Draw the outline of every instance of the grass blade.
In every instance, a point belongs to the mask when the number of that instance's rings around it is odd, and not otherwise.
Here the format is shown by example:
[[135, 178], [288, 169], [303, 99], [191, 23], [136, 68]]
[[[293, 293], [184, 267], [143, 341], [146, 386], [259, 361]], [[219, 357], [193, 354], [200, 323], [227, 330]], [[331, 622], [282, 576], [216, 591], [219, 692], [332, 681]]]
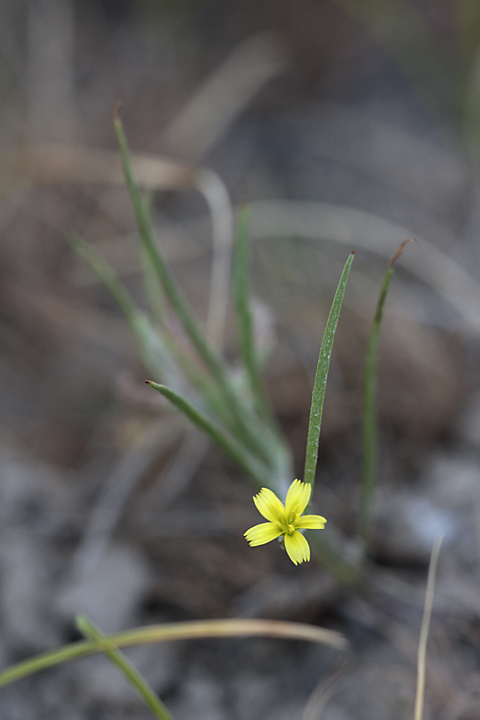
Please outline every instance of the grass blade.
[[193, 404], [170, 388], [152, 381], [146, 381], [149, 386], [156, 390], [164, 396], [206, 434], [229, 456], [261, 485], [269, 484], [269, 475], [267, 469], [251, 456], [245, 448], [233, 438], [228, 435], [213, 421], [206, 415], [196, 408]]
[[347, 283], [348, 278], [354, 257], [354, 251], [349, 256], [343, 270], [334, 298], [328, 319], [320, 351], [312, 396], [309, 425], [308, 429], [304, 475], [304, 481], [313, 485], [315, 481], [315, 476], [318, 454], [318, 447], [326, 385], [333, 343]]
[[207, 342], [203, 333], [196, 320], [190, 311], [182, 292], [171, 273], [161, 253], [155, 238], [151, 224], [150, 216], [140, 193], [133, 169], [129, 150], [127, 142], [119, 115], [119, 105], [114, 110], [114, 127], [121, 154], [123, 168], [128, 191], [131, 199], [142, 242], [151, 264], [158, 276], [166, 294], [193, 344], [209, 369], [222, 385], [225, 381], [224, 370], [216, 354]]
[[[125, 315], [135, 337], [143, 365], [152, 374], [172, 386], [178, 391], [184, 389], [188, 381], [199, 391], [209, 406], [226, 424], [231, 423], [231, 415], [219, 395], [217, 386], [212, 379], [199, 365], [195, 364], [191, 356], [182, 346], [166, 326], [161, 324], [161, 318], [157, 316], [158, 328], [154, 327], [148, 316], [137, 307], [130, 293], [121, 282], [113, 268], [91, 245], [75, 233], [68, 238], [69, 243], [74, 250], [90, 267], [111, 293]], [[157, 287], [158, 277], [152, 277], [150, 266], [143, 248], [142, 256], [144, 263], [145, 282], [150, 285], [151, 294], [158, 293], [150, 298], [153, 314], [156, 296], [160, 304], [161, 288]], [[161, 310], [161, 305], [157, 305], [157, 315]]]
[[152, 316], [155, 320], [159, 327], [163, 329], [167, 327], [166, 303], [161, 284], [151, 265], [149, 257], [144, 247], [142, 245], [140, 257], [143, 274], [144, 288], [145, 296], [148, 302]]
[[137, 307], [130, 293], [119, 279], [117, 274], [107, 261], [95, 251], [91, 245], [78, 235], [73, 234], [68, 239], [70, 245], [75, 251], [90, 267], [111, 293], [123, 312], [135, 336], [142, 362], [147, 369], [155, 375], [159, 374], [162, 379], [178, 388], [184, 385], [181, 379], [172, 352], [177, 351], [176, 357], [178, 361], [178, 348], [174, 347], [173, 342], [167, 338], [167, 342], [164, 342], [165, 338], [154, 329], [147, 315]]
[[261, 370], [255, 342], [252, 312], [250, 301], [251, 294], [250, 283], [250, 251], [249, 228], [249, 208], [243, 207], [240, 212], [238, 232], [234, 256], [232, 284], [237, 323], [239, 343], [239, 348], [252, 394], [255, 408], [258, 415], [268, 422], [272, 423], [272, 417], [261, 374]]
[[358, 532], [364, 543], [364, 551], [367, 549], [371, 531], [371, 522], [375, 476], [377, 439], [376, 386], [379, 341], [384, 307], [392, 276], [395, 262], [400, 256], [406, 244], [414, 240], [410, 238], [401, 243], [390, 260], [383, 280], [367, 345], [363, 384], [362, 452], [361, 487], [360, 508]]
[[67, 241], [73, 249], [89, 266], [94, 273], [106, 286], [120, 307], [133, 329], [140, 312], [129, 292], [120, 280], [117, 274], [107, 261], [87, 242], [76, 233], [72, 233], [67, 237]]
[[268, 620], [246, 619], [223, 619], [219, 620], [194, 621], [148, 626], [105, 637], [96, 644], [89, 641], [82, 641], [70, 644], [49, 652], [43, 653], [11, 666], [0, 673], [0, 688], [32, 674], [68, 661], [108, 650], [148, 643], [193, 639], [250, 636], [279, 637], [325, 644], [340, 650], [346, 649], [348, 644], [343, 635], [334, 631], [302, 623]]
[[[132, 329], [144, 367], [150, 372], [178, 390], [186, 388], [186, 381], [182, 377], [180, 369], [189, 381], [201, 394], [209, 406], [226, 424], [231, 424], [231, 415], [227, 410], [226, 405], [219, 396], [218, 389], [211, 377], [204, 372], [192, 359], [165, 325], [161, 325], [159, 316], [159, 329], [155, 328], [145, 313], [138, 309], [132, 297], [111, 266], [91, 245], [78, 235], [74, 234], [67, 239], [75, 251], [90, 267], [111, 293], [123, 312]], [[151, 293], [161, 293], [161, 289], [156, 284], [158, 280], [156, 276], [152, 277], [151, 270], [145, 250], [143, 249], [142, 256], [146, 283], [150, 285]], [[155, 298], [151, 297], [152, 312], [154, 312]], [[161, 305], [157, 305], [157, 311], [161, 311]], [[161, 304], [161, 296], [157, 299]]]
[[250, 273], [250, 215], [248, 207], [242, 206], [240, 212], [232, 275], [233, 297], [236, 314], [239, 350], [245, 370], [246, 379], [252, 396], [255, 413], [260, 420], [259, 429], [264, 435], [266, 444], [269, 449], [270, 465], [272, 469], [272, 478], [278, 478], [278, 489], [284, 481], [290, 483], [292, 474], [290, 450], [284, 440], [282, 433], [267, 396], [262, 376], [260, 359], [257, 351], [251, 302]]
[[173, 718], [158, 696], [148, 683], [124, 655], [122, 652], [115, 648], [106, 649], [102, 648], [102, 642], [106, 637], [87, 617], [82, 615], [76, 618], [76, 625], [79, 631], [97, 647], [99, 651], [103, 652], [108, 658], [120, 671], [151, 710], [156, 718], [160, 720], [173, 720]]
[[119, 115], [119, 106], [117, 105], [114, 112], [114, 127], [120, 150], [125, 178], [132, 203], [141, 239], [152, 265], [160, 280], [166, 295], [197, 352], [216, 381], [225, 398], [225, 405], [228, 409], [235, 427], [235, 431], [251, 449], [269, 462], [269, 452], [262, 443], [262, 438], [252, 425], [252, 418], [233, 389], [224, 364], [204, 333], [191, 312], [183, 293], [171, 273], [159, 249], [150, 221], [150, 217], [140, 194], [134, 173], [127, 141]]

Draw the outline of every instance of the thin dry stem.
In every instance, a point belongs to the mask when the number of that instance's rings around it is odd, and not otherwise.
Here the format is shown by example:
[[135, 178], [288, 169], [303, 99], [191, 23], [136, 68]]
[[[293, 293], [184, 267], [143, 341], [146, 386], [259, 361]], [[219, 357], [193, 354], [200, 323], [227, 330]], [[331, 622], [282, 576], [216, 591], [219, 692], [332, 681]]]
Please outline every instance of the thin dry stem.
[[437, 568], [440, 550], [443, 539], [443, 535], [438, 535], [435, 540], [432, 551], [429, 568], [424, 609], [419, 640], [417, 666], [417, 683], [414, 716], [414, 720], [422, 720], [423, 715], [424, 697], [425, 693], [426, 655], [428, 637], [434, 596]]

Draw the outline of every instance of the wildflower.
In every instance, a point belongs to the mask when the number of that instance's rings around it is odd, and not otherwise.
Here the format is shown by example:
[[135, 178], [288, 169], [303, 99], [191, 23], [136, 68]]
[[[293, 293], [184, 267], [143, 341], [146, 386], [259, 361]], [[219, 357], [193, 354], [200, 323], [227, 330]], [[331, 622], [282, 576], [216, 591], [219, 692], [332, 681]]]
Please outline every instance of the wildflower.
[[302, 515], [309, 502], [311, 493], [311, 484], [294, 480], [288, 491], [284, 506], [275, 494], [267, 488], [262, 488], [253, 499], [258, 511], [270, 522], [258, 524], [246, 531], [244, 535], [251, 546], [257, 546], [270, 542], [278, 537], [283, 536], [287, 553], [294, 564], [298, 564], [310, 560], [310, 547], [304, 536], [299, 530], [308, 529], [323, 529], [327, 520], [323, 517], [316, 515]]

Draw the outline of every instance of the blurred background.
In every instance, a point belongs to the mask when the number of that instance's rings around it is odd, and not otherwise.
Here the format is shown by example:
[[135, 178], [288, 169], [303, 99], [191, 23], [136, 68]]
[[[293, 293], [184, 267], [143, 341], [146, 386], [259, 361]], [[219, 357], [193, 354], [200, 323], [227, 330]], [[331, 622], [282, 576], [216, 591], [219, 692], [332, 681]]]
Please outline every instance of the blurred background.
[[[0, 296], [0, 657], [2, 666], [76, 638], [73, 616], [83, 610], [107, 633], [150, 622], [217, 617], [270, 617], [318, 623], [344, 632], [353, 646], [346, 659], [325, 648], [261, 640], [210, 641], [134, 649], [129, 654], [177, 718], [376, 720], [412, 717], [416, 651], [429, 555], [436, 533], [445, 533], [427, 668], [427, 720], [477, 720], [480, 715], [479, 590], [480, 536], [480, 286], [479, 282], [480, 4], [475, 0], [197, 0], [2, 0], [0, 4]], [[214, 216], [247, 201], [251, 207], [255, 301], [261, 338], [271, 349], [265, 371], [269, 394], [294, 452], [297, 474], [302, 473], [310, 397], [320, 342], [334, 289], [348, 253], [357, 250], [332, 359], [322, 431], [316, 500], [318, 509], [349, 538], [358, 513], [361, 378], [366, 339], [386, 264], [401, 240], [415, 238], [398, 263], [386, 309], [379, 368], [380, 451], [370, 575], [376, 589], [357, 592], [340, 587], [316, 562], [295, 568], [275, 544], [250, 549], [242, 533], [257, 521], [250, 485], [239, 470], [148, 389], [129, 328], [110, 295], [66, 244], [68, 233], [78, 232], [106, 256], [141, 303], [142, 284], [133, 214], [118, 171], [111, 111], [118, 100], [132, 152], [151, 160], [154, 217], [160, 243], [202, 323], [208, 314]], [[0, 719], [61, 717], [66, 720], [150, 717], [125, 682], [104, 658], [92, 658], [30, 678], [0, 691]], [[184, 187], [180, 170], [185, 167], [207, 168], [208, 187]], [[231, 314], [223, 340], [229, 358], [235, 359]]]

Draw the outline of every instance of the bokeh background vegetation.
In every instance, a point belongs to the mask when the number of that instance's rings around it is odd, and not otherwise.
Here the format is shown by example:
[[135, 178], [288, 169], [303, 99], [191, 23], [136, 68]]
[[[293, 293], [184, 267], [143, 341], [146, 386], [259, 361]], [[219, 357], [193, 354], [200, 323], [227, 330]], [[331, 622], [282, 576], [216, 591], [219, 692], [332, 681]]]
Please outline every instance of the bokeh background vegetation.
[[[0, 6], [0, 183], [0, 348], [0, 520], [0, 655], [3, 665], [74, 638], [73, 614], [85, 610], [105, 632], [148, 622], [211, 617], [272, 617], [316, 622], [344, 631], [354, 648], [346, 663], [329, 650], [255, 640], [140, 649], [131, 656], [178, 718], [268, 718], [317, 717], [338, 720], [412, 717], [415, 656], [429, 553], [437, 532], [445, 532], [428, 667], [426, 719], [477, 720], [480, 707], [478, 623], [480, 397], [478, 368], [480, 319], [478, 142], [480, 10], [474, 0], [259, 0], [255, 2], [4, 0]], [[139, 302], [143, 291], [133, 214], [109, 152], [116, 152], [111, 110], [119, 99], [131, 149], [137, 154], [182, 164], [155, 167], [151, 205], [158, 238], [200, 321], [207, 320], [212, 256], [212, 217], [204, 194], [182, 180], [181, 168], [208, 168], [218, 196], [250, 205], [255, 312], [269, 395], [294, 452], [296, 473], [302, 473], [311, 389], [320, 342], [334, 289], [349, 250], [357, 249], [335, 345], [324, 415], [316, 493], [317, 510], [350, 537], [358, 520], [361, 379], [367, 336], [387, 259], [408, 235], [417, 238], [398, 263], [385, 314], [379, 369], [380, 452], [369, 581], [360, 593], [344, 589], [316, 563], [296, 569], [275, 545], [249, 549], [242, 532], [257, 521], [249, 485], [240, 471], [149, 388], [131, 333], [115, 302], [64, 240], [74, 230], [106, 256]], [[0, 699], [2, 717], [143, 718], [147, 713], [101, 657], [5, 688]], [[230, 310], [222, 340], [232, 365], [237, 353]]]

